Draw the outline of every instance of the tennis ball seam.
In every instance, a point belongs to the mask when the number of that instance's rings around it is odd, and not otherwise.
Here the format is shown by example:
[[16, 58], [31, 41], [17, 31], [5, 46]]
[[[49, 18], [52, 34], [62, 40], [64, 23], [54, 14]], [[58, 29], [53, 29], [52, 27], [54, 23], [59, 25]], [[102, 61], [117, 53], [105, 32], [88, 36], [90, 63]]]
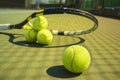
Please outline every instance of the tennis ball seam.
[[74, 52], [71, 63], [71, 67], [72, 71], [74, 71], [73, 66], [74, 59], [75, 55], [75, 51], [73, 47], [70, 48], [72, 48]]
[[33, 40], [30, 34], [31, 31], [28, 31], [28, 35], [31, 40]]
[[29, 32], [28, 30], [28, 35], [32, 41], [33, 40], [34, 40], [30, 34], [31, 30]]

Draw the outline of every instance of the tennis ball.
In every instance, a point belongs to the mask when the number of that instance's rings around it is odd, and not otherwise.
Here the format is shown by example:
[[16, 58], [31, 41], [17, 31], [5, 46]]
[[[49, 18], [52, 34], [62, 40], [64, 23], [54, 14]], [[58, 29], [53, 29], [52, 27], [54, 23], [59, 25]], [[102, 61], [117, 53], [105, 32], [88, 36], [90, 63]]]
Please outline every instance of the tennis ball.
[[50, 44], [52, 42], [53, 36], [51, 32], [47, 29], [44, 29], [40, 30], [37, 34], [37, 39], [38, 43], [43, 44], [43, 45]]
[[39, 17], [35, 17], [32, 24], [33, 24], [33, 28], [38, 31], [42, 29], [46, 29], [48, 25], [47, 19], [43, 16], [37, 16]]
[[66, 49], [65, 50], [62, 57], [62, 61], [65, 68], [69, 71], [73, 73], [80, 73], [84, 71], [89, 67], [91, 60], [91, 59], [90, 55], [87, 49], [82, 46], [76, 45], [72, 45], [74, 46], [71, 46]]
[[31, 42], [36, 42], [37, 34], [37, 33], [32, 27], [31, 29], [25, 30], [24, 36], [26, 40], [26, 41]]
[[28, 25], [24, 25], [23, 28], [25, 30], [31, 29], [32, 27]]

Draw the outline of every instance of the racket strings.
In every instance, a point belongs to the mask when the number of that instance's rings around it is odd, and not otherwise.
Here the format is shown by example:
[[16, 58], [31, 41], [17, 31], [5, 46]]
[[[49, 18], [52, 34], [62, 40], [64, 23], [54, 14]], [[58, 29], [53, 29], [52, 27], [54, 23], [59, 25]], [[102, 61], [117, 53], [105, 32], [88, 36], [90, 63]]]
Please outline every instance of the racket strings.
[[50, 15], [44, 16], [47, 18], [49, 25], [48, 27], [51, 29], [54, 29], [62, 31], [74, 31], [87, 30], [93, 27], [94, 26], [94, 22], [91, 20], [85, 17], [77, 15], [67, 14], [52, 14], [54, 15]]

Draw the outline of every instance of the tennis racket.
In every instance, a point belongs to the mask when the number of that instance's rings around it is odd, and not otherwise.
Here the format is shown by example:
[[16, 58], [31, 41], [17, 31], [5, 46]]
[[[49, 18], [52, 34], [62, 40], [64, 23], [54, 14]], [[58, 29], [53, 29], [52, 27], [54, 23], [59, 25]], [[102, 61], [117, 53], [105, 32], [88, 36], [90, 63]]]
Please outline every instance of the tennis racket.
[[91, 32], [96, 30], [98, 27], [98, 20], [90, 13], [89, 12], [78, 9], [70, 8], [60, 7], [58, 8], [47, 8], [39, 10], [33, 13], [29, 16], [23, 21], [17, 24], [0, 24], [0, 30], [11, 29], [21, 29], [23, 28], [23, 24], [24, 25], [30, 21], [35, 17], [42, 15], [43, 15], [47, 18], [48, 22], [49, 26], [48, 24], [48, 28], [50, 28], [50, 30], [52, 33], [53, 34], [60, 35], [64, 35], [68, 36], [73, 35], [80, 35], [87, 34]]

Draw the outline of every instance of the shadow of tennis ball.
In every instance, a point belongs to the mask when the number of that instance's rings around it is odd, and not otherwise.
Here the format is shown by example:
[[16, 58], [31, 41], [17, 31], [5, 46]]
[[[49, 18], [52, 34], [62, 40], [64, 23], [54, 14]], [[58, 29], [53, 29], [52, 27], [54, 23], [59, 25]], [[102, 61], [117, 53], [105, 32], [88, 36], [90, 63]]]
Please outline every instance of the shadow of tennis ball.
[[79, 76], [83, 73], [72, 73], [66, 70], [63, 65], [57, 65], [59, 66], [54, 66], [47, 69], [47, 71], [46, 71], [48, 75], [59, 78], [70, 78]]

